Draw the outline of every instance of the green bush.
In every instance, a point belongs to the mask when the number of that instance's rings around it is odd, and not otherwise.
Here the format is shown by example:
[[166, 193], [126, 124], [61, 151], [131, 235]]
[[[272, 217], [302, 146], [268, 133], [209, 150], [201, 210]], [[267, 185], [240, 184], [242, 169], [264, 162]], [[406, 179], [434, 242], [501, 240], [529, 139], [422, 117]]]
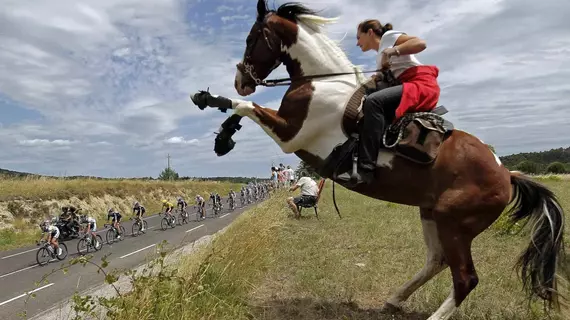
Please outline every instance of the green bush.
[[553, 162], [547, 166], [547, 173], [559, 174], [563, 174], [567, 172], [566, 168], [564, 164], [560, 162]]

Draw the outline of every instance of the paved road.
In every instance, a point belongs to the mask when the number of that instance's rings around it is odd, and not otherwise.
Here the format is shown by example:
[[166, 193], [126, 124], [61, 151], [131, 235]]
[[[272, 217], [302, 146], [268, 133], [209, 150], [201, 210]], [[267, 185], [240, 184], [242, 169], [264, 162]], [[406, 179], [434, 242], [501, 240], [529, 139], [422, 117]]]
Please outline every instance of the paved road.
[[[102, 275], [96, 272], [96, 267], [91, 265], [84, 267], [80, 265], [72, 266], [67, 274], [60, 271], [50, 276], [47, 284], [35, 285], [45, 274], [59, 267], [70, 259], [77, 256], [77, 240], [65, 241], [69, 252], [68, 257], [63, 261], [54, 261], [44, 266], [39, 267], [36, 261], [37, 246], [29, 247], [0, 253], [0, 320], [21, 319], [18, 314], [25, 309], [29, 318], [68, 298], [76, 292], [80, 292], [102, 283]], [[160, 225], [162, 217], [158, 215], [149, 216], [144, 219], [148, 222], [148, 229], [145, 234], [135, 237], [131, 236], [132, 222], [127, 220], [122, 222], [127, 234], [123, 241], [115, 242], [111, 245], [105, 244], [100, 251], [94, 253], [93, 262], [101, 262], [100, 257], [112, 253], [107, 259], [110, 263], [106, 270], [119, 269], [131, 269], [146, 262], [146, 254], [153, 252], [158, 244], [165, 240], [170, 244], [178, 247], [196, 240], [203, 236], [212, 234], [225, 227], [248, 207], [240, 208], [237, 203], [238, 208], [230, 212], [225, 208], [216, 218], [207, 206], [206, 220], [195, 221], [196, 217], [194, 209], [190, 206], [190, 223], [162, 231]], [[36, 297], [28, 300], [26, 305], [26, 293], [35, 290]], [[106, 229], [97, 231], [105, 241]], [[222, 203], [227, 207], [224, 199]]]

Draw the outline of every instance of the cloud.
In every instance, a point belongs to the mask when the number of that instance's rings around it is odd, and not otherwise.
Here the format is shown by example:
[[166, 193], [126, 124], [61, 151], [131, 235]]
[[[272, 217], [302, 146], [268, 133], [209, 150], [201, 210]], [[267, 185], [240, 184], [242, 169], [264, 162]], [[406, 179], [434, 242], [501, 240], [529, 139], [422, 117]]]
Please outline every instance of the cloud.
[[59, 139], [54, 140], [42, 139], [32, 139], [30, 140], [24, 140], [20, 141], [20, 144], [26, 146], [68, 146], [76, 142], [72, 141]]
[[[118, 1], [63, 0], [54, 2], [7, 0], [0, 14], [0, 107], [3, 114], [0, 127], [0, 164], [10, 169], [50, 174], [63, 173], [108, 176], [156, 176], [165, 165], [167, 153], [179, 174], [204, 176], [237, 175], [266, 176], [272, 162], [299, 163], [295, 155], [285, 155], [258, 125], [247, 119], [242, 121], [243, 127], [234, 137], [237, 147], [224, 157], [217, 157], [213, 151], [215, 133], [228, 115], [213, 109], [200, 110], [189, 101], [189, 94], [201, 89], [229, 97], [237, 97], [233, 87], [236, 65], [243, 55], [246, 37], [256, 15], [255, 2], [242, 0], [180, 1], [176, 0]], [[436, 65], [440, 69], [441, 101], [450, 111], [447, 117], [458, 127], [474, 134], [495, 147], [499, 154], [543, 150], [568, 144], [567, 134], [570, 130], [567, 101], [570, 86], [566, 84], [570, 74], [570, 26], [565, 17], [569, 4], [553, 0], [538, 3], [528, 0], [449, 0], [427, 1], [406, 0], [381, 3], [371, 0], [305, 0], [306, 4], [327, 16], [339, 16], [338, 23], [326, 27], [330, 37], [339, 41], [353, 62], [367, 68], [374, 68], [374, 52], [361, 53], [355, 45], [356, 26], [362, 19], [373, 18], [392, 23], [395, 28], [426, 39], [429, 48], [417, 56], [423, 63]], [[265, 106], [277, 108], [286, 88], [260, 88], [249, 99]], [[269, 77], [276, 78], [287, 76], [281, 66]]]
[[191, 144], [196, 144], [200, 141], [198, 139], [194, 139], [186, 140], [185, 138], [178, 136], [174, 137], [172, 137], [165, 140], [165, 143], [172, 144], [188, 144], [193, 145]]

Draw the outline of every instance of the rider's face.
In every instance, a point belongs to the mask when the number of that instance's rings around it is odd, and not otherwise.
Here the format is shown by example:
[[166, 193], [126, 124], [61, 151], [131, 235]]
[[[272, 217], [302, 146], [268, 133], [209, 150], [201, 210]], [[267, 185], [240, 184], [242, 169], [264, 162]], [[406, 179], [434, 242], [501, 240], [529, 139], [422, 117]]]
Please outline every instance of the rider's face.
[[[373, 36], [370, 34], [371, 32], [364, 33], [357, 29], [357, 46], [359, 46], [363, 52], [365, 52], [371, 49], [372, 49]], [[373, 30], [368, 30], [371, 31]]]

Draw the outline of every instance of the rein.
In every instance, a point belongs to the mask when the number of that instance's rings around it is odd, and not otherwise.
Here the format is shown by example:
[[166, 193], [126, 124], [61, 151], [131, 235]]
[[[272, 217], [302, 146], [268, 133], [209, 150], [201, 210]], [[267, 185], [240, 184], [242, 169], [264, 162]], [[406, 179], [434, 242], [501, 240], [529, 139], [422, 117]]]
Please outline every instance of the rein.
[[372, 70], [356, 72], [352, 72], [332, 73], [312, 75], [298, 77], [292, 78], [280, 78], [276, 79], [266, 80], [259, 81], [258, 85], [268, 87], [283, 86], [290, 85], [294, 82], [298, 81], [315, 79], [322, 78], [338, 76], [343, 75], [348, 75], [360, 73], [373, 73], [382, 72], [386, 78], [390, 78], [391, 72], [383, 69], [375, 69], [377, 70]]

